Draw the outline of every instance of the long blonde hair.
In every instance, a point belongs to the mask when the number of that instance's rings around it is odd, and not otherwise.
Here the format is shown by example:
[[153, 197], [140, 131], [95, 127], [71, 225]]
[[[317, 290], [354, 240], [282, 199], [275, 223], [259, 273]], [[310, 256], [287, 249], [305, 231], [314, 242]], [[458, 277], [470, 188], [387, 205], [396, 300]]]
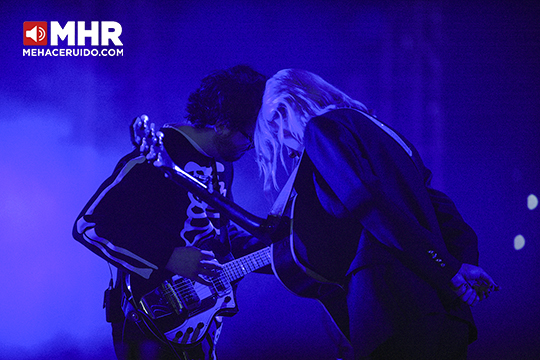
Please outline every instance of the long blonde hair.
[[295, 69], [285, 69], [278, 72], [267, 81], [262, 104], [258, 116], [254, 139], [258, 165], [264, 180], [264, 190], [268, 195], [273, 188], [279, 190], [276, 178], [277, 163], [279, 158], [283, 166], [287, 171], [287, 167], [283, 154], [283, 142], [284, 138], [283, 125], [285, 121], [289, 123], [290, 136], [303, 146], [303, 141], [305, 128], [310, 119], [331, 110], [339, 108], [352, 108], [367, 111], [365, 105], [353, 99], [317, 75], [305, 70]]

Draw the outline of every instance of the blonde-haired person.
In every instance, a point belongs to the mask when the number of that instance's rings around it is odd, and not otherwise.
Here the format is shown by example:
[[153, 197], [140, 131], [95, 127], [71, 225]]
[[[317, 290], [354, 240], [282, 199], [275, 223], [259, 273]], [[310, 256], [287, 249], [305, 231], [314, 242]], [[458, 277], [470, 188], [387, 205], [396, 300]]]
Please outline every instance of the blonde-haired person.
[[449, 197], [430, 186], [431, 173], [424, 165], [414, 146], [398, 133], [369, 114], [365, 106], [314, 74], [304, 70], [287, 69], [280, 71], [267, 81], [255, 133], [255, 144], [259, 166], [264, 178], [264, 188], [268, 192], [277, 187], [276, 174], [278, 163], [286, 164], [283, 153], [286, 148], [290, 157], [297, 157], [299, 165], [294, 185], [294, 231], [298, 234], [295, 246], [302, 263], [329, 281], [342, 285], [345, 290], [343, 298], [334, 301], [334, 309], [348, 309], [345, 317], [336, 314], [335, 321], [350, 341], [356, 359], [466, 359], [468, 345], [476, 339], [476, 330], [470, 308], [499, 288], [488, 274], [478, 266], [477, 236], [471, 227], [467, 225]]

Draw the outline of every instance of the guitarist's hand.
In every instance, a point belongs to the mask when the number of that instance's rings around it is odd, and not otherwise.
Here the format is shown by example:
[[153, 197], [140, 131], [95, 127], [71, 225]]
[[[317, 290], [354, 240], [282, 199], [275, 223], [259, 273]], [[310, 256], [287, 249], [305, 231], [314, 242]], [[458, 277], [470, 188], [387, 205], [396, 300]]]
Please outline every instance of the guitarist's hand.
[[178, 275], [201, 283], [209, 286], [213, 284], [201, 276], [202, 275], [212, 278], [219, 277], [219, 272], [222, 268], [222, 265], [218, 263], [213, 252], [202, 250], [193, 246], [189, 246], [185, 247], [179, 247], [175, 248], [165, 268]]

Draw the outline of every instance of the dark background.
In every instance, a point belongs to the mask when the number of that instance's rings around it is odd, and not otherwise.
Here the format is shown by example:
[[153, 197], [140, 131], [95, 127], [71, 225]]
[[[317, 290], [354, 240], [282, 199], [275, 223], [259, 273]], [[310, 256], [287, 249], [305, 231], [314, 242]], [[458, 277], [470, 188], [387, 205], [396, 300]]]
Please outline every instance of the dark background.
[[[131, 150], [127, 128], [133, 117], [145, 113], [158, 125], [183, 118], [187, 96], [209, 72], [244, 62], [269, 76], [284, 68], [302, 68], [316, 73], [366, 105], [413, 141], [435, 175], [434, 184], [453, 198], [464, 217], [478, 232], [482, 266], [503, 288], [473, 309], [479, 330], [479, 338], [470, 348], [470, 359], [531, 359], [539, 356], [539, 209], [526, 207], [529, 194], [539, 195], [540, 6], [534, 1], [229, 1], [114, 1], [7, 1], [0, 3], [0, 151], [0, 359], [114, 359], [108, 325], [103, 318], [102, 295], [110, 276], [107, 264], [71, 238], [71, 228], [79, 211], [123, 154]], [[251, 274], [244, 279], [237, 294], [241, 312], [226, 322], [218, 350], [220, 359], [332, 359], [335, 351], [324, 313], [316, 301], [298, 298], [283, 288], [273, 276]], [[122, 25], [123, 57], [23, 57], [22, 28], [25, 21], [92, 21], [116, 21]], [[252, 151], [237, 164], [235, 190], [236, 201], [251, 211], [264, 217], [270, 205], [264, 200]], [[520, 234], [525, 240], [524, 247], [514, 240]]]

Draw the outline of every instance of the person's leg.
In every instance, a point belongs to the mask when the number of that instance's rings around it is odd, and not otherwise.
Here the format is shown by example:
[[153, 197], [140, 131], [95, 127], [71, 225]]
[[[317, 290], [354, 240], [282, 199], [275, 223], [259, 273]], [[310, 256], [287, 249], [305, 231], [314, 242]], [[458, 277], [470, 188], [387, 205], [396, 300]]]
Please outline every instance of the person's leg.
[[[177, 348], [172, 348], [172, 345], [168, 345], [153, 338], [149, 338], [139, 326], [138, 324], [127, 319], [126, 321], [112, 324], [113, 343], [116, 355], [118, 360], [187, 360], [181, 349]], [[195, 360], [204, 359], [204, 355], [200, 356], [194, 349], [193, 353], [198, 355], [188, 359]]]
[[389, 359], [418, 360], [428, 360], [432, 359], [451, 360], [464, 360], [467, 358], [468, 336], [469, 329], [467, 324], [455, 318], [450, 317], [444, 314], [435, 314], [424, 317], [415, 322], [409, 324], [381, 345], [371, 354], [370, 359], [375, 360]]
[[350, 340], [353, 348], [355, 358], [362, 358], [368, 356], [381, 344], [393, 334], [392, 322], [388, 314], [390, 313], [389, 302], [383, 302], [380, 298], [388, 298], [393, 299], [393, 295], [390, 291], [388, 286], [379, 284], [386, 284], [385, 274], [388, 272], [388, 266], [382, 265], [378, 265], [372, 267], [363, 269], [352, 274], [348, 284], [347, 293], [347, 304], [349, 315]]
[[156, 341], [152, 341], [145, 337], [138, 327], [130, 321], [126, 321], [112, 324], [113, 342], [116, 355], [118, 360], [133, 360], [156, 359], [162, 359], [159, 356], [159, 352], [160, 344]]

